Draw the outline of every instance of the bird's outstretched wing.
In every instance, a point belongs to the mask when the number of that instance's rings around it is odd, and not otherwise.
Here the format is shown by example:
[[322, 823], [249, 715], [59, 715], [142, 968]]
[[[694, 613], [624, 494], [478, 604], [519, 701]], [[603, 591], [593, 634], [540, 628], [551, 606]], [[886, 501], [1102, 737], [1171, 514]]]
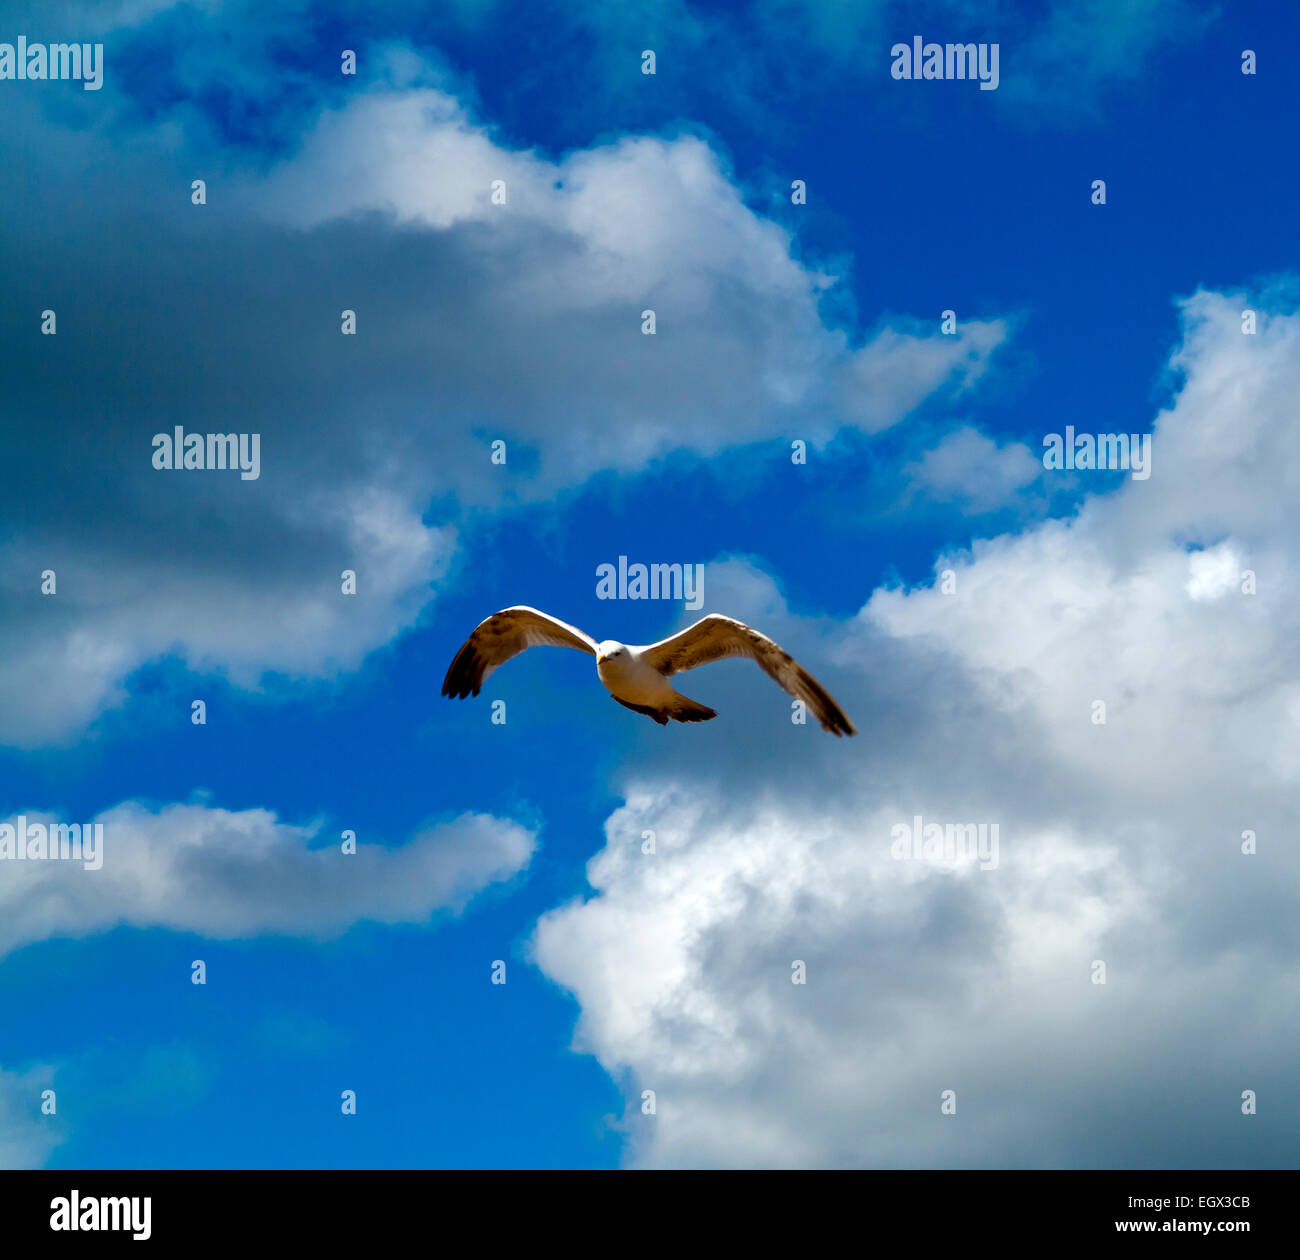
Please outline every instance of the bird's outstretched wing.
[[676, 635], [638, 650], [640, 657], [667, 677], [717, 660], [735, 656], [751, 658], [789, 694], [806, 703], [826, 730], [836, 735], [855, 735], [856, 729], [822, 685], [775, 642], [740, 621], [712, 613]]
[[460, 649], [449, 668], [443, 684], [442, 695], [463, 698], [471, 694], [478, 695], [484, 681], [500, 665], [532, 646], [543, 645], [569, 647], [596, 655], [596, 642], [574, 627], [528, 606], [514, 606], [493, 614], [479, 625]]

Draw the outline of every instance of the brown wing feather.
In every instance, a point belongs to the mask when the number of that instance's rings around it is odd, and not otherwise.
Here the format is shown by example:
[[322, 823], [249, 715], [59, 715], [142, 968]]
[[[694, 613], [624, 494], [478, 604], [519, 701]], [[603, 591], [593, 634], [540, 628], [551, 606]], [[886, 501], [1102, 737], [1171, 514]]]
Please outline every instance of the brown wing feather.
[[643, 658], [667, 677], [718, 660], [736, 656], [753, 658], [767, 675], [791, 695], [808, 705], [824, 729], [838, 736], [856, 734], [856, 730], [840, 707], [816, 679], [776, 643], [752, 628], [732, 618], [712, 613], [676, 635], [640, 650]]
[[479, 625], [460, 649], [448, 669], [442, 689], [442, 695], [460, 698], [478, 694], [485, 680], [497, 667], [532, 646], [543, 645], [570, 647], [596, 655], [596, 642], [578, 629], [527, 606], [514, 606], [494, 614]]

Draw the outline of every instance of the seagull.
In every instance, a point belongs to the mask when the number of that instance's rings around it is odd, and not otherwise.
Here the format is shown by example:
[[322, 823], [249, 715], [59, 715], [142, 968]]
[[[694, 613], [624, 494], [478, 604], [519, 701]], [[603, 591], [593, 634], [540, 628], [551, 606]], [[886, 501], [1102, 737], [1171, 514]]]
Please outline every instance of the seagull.
[[707, 615], [683, 631], [651, 645], [633, 647], [610, 639], [598, 642], [575, 627], [528, 606], [514, 606], [495, 613], [479, 624], [452, 661], [442, 687], [443, 696], [461, 698], [478, 695], [485, 680], [496, 668], [530, 647], [541, 645], [573, 648], [596, 656], [598, 678], [618, 703], [659, 723], [710, 721], [717, 712], [678, 693], [668, 680], [675, 674], [730, 656], [749, 657], [791, 695], [807, 704], [825, 730], [837, 736], [856, 734], [854, 726], [826, 690], [779, 645], [742, 622], [719, 614]]

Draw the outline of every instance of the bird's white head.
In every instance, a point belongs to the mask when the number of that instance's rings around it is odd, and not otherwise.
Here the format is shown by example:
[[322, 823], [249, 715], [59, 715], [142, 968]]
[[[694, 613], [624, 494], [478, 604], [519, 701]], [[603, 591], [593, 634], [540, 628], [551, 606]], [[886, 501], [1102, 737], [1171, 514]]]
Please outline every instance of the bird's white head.
[[606, 640], [597, 644], [597, 658], [598, 664], [603, 664], [607, 661], [627, 655], [627, 648], [617, 641]]

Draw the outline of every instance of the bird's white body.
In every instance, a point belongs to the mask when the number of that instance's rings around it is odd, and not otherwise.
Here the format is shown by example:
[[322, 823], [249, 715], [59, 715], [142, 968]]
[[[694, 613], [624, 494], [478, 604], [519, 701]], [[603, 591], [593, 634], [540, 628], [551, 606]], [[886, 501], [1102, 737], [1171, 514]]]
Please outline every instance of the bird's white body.
[[615, 698], [640, 706], [658, 709], [668, 707], [679, 695], [667, 678], [659, 671], [642, 659], [640, 650], [614, 641], [603, 641], [598, 645], [597, 671], [600, 681]]

